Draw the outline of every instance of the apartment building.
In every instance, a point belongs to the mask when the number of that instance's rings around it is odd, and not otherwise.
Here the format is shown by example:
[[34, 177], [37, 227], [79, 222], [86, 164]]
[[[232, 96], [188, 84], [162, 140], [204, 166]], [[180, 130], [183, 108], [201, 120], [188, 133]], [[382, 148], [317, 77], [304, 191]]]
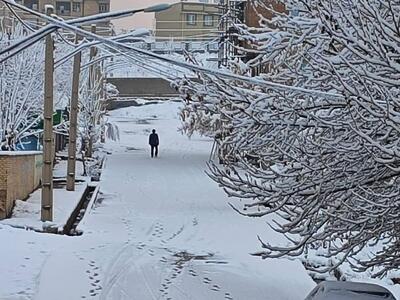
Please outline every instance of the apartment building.
[[[80, 17], [93, 15], [95, 14], [109, 12], [110, 10], [110, 0], [16, 0], [16, 2], [25, 6], [31, 9], [39, 11], [43, 13], [45, 9], [45, 5], [50, 4], [54, 6], [56, 14], [65, 19], [77, 18]], [[112, 32], [111, 31], [110, 22], [103, 22], [97, 24], [99, 34], [108, 35]], [[25, 13], [25, 18], [29, 18]]]
[[218, 25], [220, 17], [217, 4], [196, 2], [180, 2], [173, 5], [167, 10], [155, 14], [155, 23], [156, 21], [155, 31], [157, 40], [169, 39], [179, 41], [177, 40], [188, 41], [200, 41], [209, 40], [218, 37]]

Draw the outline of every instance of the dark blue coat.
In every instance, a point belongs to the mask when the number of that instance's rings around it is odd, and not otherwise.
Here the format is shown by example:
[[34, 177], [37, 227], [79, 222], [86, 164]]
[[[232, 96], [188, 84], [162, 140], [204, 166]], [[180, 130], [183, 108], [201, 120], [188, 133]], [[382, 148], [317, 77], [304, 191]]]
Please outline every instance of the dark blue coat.
[[150, 133], [149, 140], [149, 145], [154, 146], [158, 146], [159, 144], [159, 138], [157, 134], [156, 133], [152, 133], [151, 135]]

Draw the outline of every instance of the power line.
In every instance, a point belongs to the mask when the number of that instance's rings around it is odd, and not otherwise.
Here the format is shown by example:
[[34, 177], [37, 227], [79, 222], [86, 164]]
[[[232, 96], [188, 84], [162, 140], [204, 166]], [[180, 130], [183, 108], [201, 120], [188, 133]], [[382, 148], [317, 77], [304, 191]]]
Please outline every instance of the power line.
[[200, 66], [175, 60], [146, 50], [124, 44], [98, 35], [84, 30], [80, 28], [59, 20], [53, 18], [20, 5], [11, 0], [0, 0], [13, 6], [18, 7], [23, 10], [39, 17], [62, 28], [70, 30], [83, 36], [85, 36], [101, 42], [106, 46], [112, 48], [120, 48], [147, 56], [152, 57], [171, 64], [177, 66], [194, 71], [204, 73], [209, 75], [227, 79], [230, 80], [234, 80], [275, 89], [287, 92], [289, 90], [300, 92], [300, 93], [313, 94], [330, 97], [343, 98], [343, 95], [308, 89], [294, 86], [290, 86], [260, 79], [241, 75], [233, 74], [219, 70], [214, 70]]

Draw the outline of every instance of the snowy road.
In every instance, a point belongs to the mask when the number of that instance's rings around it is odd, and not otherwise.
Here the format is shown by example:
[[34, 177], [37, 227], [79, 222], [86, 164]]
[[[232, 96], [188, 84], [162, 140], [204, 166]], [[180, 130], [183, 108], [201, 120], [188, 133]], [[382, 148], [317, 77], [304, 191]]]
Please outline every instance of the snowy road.
[[[114, 243], [122, 245], [113, 254], [103, 277], [101, 299], [302, 299], [313, 284], [307, 277], [300, 263], [286, 261], [264, 262], [250, 256], [250, 252], [258, 249], [257, 234], [265, 236], [267, 228], [263, 220], [246, 219], [236, 214], [228, 205], [225, 195], [204, 173], [212, 141], [199, 138], [188, 139], [177, 132], [178, 125], [176, 102], [121, 110], [113, 114], [113, 120], [121, 129], [121, 143], [113, 146], [113, 155], [109, 157], [103, 179], [102, 190], [105, 194], [105, 199], [96, 214], [106, 215], [110, 210], [115, 219], [109, 221], [120, 227], [109, 231]], [[148, 135], [153, 126], [159, 133], [161, 141], [160, 157], [154, 160], [149, 157], [147, 142]], [[290, 283], [291, 289], [285, 287]]]
[[[26, 285], [29, 289], [20, 291], [24, 283], [17, 279], [13, 280], [14, 288], [7, 293], [0, 291], [0, 299], [74, 300], [83, 299], [117, 300], [122, 299], [174, 299], [178, 300], [203, 299], [301, 300], [314, 285], [299, 262], [285, 260], [263, 261], [248, 254], [259, 249], [257, 234], [267, 241], [279, 238], [268, 229], [264, 219], [251, 219], [240, 216], [229, 207], [227, 196], [204, 174], [212, 142], [203, 138], [188, 139], [176, 131], [180, 123], [177, 118], [178, 104], [173, 102], [122, 109], [112, 113], [110, 120], [119, 125], [122, 140], [118, 143], [108, 143], [106, 147], [114, 153], [108, 157], [102, 180], [101, 195], [99, 201], [82, 226], [84, 233], [81, 237], [66, 237], [32, 234], [32, 253], [42, 253], [26, 276]], [[150, 159], [147, 143], [148, 134], [152, 128], [156, 128], [160, 136], [160, 158]], [[18, 240], [23, 248], [27, 233]], [[46, 245], [46, 251], [39, 251], [41, 245]], [[29, 255], [24, 252], [20, 259]]]

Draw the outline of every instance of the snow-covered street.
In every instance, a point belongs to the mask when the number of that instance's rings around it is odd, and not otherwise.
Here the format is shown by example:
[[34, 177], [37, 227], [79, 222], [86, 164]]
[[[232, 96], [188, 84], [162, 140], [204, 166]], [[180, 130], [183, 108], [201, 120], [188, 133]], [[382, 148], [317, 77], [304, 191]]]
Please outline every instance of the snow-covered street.
[[[263, 220], [252, 220], [241, 217], [228, 206], [224, 193], [204, 173], [211, 146], [211, 141], [199, 138], [189, 140], [178, 132], [177, 103], [170, 103], [146, 106], [136, 109], [125, 109], [115, 113], [112, 118], [120, 126], [122, 138], [121, 145], [116, 145], [115, 154], [109, 158], [103, 178], [104, 206], [97, 210], [102, 214], [111, 210], [115, 220], [110, 220], [116, 227], [110, 231], [117, 246], [104, 277], [102, 299], [297, 299], [302, 298], [313, 285], [307, 278], [300, 263], [287, 261], [263, 262], [248, 255], [258, 247], [257, 234], [264, 235], [266, 228]], [[148, 135], [153, 126], [159, 132], [161, 143], [160, 158], [150, 159], [147, 143]], [[289, 281], [293, 286], [293, 290], [284, 289]], [[110, 208], [111, 200], [117, 207]]]
[[[259, 249], [257, 235], [269, 240], [278, 238], [268, 229], [264, 219], [250, 219], [240, 216], [229, 207], [228, 200], [222, 190], [204, 174], [212, 143], [209, 139], [195, 137], [189, 139], [178, 132], [179, 122], [177, 115], [179, 102], [165, 102], [167, 103], [122, 109], [111, 113], [110, 120], [119, 126], [122, 141], [109, 143], [105, 146], [113, 152], [108, 158], [102, 178], [100, 198], [96, 206], [80, 226], [85, 232], [80, 238], [32, 233], [1, 226], [0, 236], [3, 240], [13, 233], [16, 243], [0, 250], [23, 249], [29, 241], [29, 251], [13, 253], [0, 274], [0, 299], [140, 299], [302, 299], [314, 285], [300, 262], [284, 260], [263, 261], [248, 254]], [[149, 132], [153, 128], [157, 129], [160, 137], [160, 158], [150, 159], [147, 141]], [[13, 265], [24, 262], [24, 276], [8, 276], [13, 270]]]
[[400, 299], [400, 59], [400, 1], [226, 0], [127, 1], [116, 0], [66, 1], [0, 0], [0, 258], [0, 300], [234, 300]]

